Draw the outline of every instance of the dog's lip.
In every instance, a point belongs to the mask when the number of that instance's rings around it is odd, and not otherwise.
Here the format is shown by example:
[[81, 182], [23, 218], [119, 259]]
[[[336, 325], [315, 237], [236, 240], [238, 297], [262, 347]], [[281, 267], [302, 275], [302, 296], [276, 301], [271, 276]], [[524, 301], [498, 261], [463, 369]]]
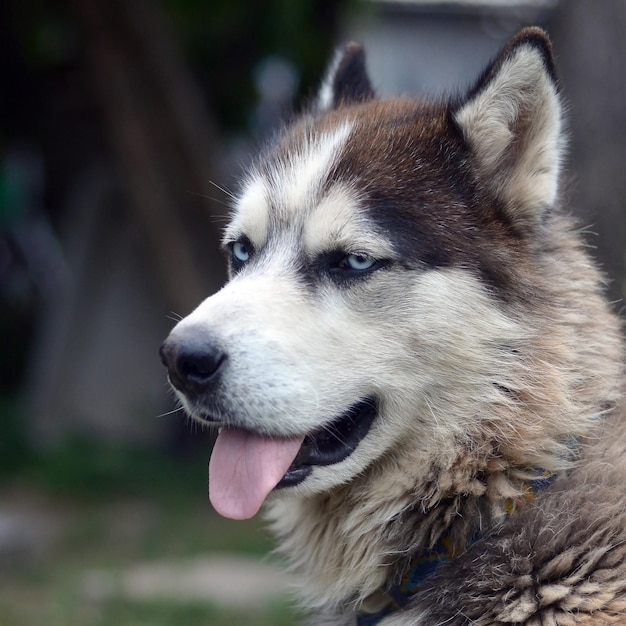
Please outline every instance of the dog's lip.
[[276, 489], [295, 486], [303, 481], [312, 471], [315, 466], [324, 466], [333, 465], [342, 461], [349, 457], [355, 450], [368, 433], [378, 413], [378, 399], [373, 396], [367, 396], [350, 407], [323, 429], [305, 436], [304, 441], [296, 457], [283, 478], [277, 485]]

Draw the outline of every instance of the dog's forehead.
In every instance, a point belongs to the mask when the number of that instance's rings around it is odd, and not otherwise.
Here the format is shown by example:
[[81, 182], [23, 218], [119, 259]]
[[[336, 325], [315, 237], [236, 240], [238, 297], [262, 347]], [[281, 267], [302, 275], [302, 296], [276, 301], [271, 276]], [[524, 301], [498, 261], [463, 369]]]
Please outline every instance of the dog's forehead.
[[269, 228], [301, 221], [322, 201], [325, 184], [331, 170], [339, 158], [352, 128], [352, 123], [346, 120], [337, 127], [319, 132], [314, 131], [293, 133], [287, 140], [283, 142], [250, 173], [236, 204], [229, 230], [243, 231], [255, 244], [267, 240]]
[[244, 235], [259, 248], [276, 233], [290, 231], [312, 252], [332, 248], [371, 253], [390, 254], [390, 246], [384, 235], [389, 235], [394, 242], [394, 249], [407, 248], [407, 253], [424, 253], [429, 260], [441, 246], [435, 236], [437, 231], [447, 231], [439, 225], [444, 216], [439, 212], [456, 200], [449, 197], [449, 181], [455, 179], [455, 172], [443, 171], [448, 167], [453, 149], [444, 144], [450, 140], [445, 107], [435, 103], [398, 99], [340, 108], [322, 116], [306, 116], [288, 130], [261, 158], [249, 174], [235, 207], [230, 226], [226, 229], [225, 241], [233, 241]]
[[342, 161], [348, 152], [354, 150], [354, 130], [358, 124], [354, 117], [345, 116], [334, 124], [312, 125], [303, 124], [294, 130], [250, 173], [236, 202], [230, 223], [226, 231], [225, 240], [233, 240], [245, 235], [256, 247], [260, 247], [275, 233], [296, 230], [305, 249], [312, 254], [332, 248], [364, 249], [372, 253], [387, 251], [380, 233], [373, 233], [373, 225], [368, 219], [363, 209], [362, 194], [354, 177], [338, 175]]

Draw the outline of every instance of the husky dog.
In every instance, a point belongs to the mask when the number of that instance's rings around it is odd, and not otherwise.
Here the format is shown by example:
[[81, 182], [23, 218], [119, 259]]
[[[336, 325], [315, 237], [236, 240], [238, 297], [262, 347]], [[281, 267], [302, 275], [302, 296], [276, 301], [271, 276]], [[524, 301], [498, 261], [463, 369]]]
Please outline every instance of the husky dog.
[[282, 552], [294, 572], [303, 604], [325, 625], [626, 625], [626, 426], [621, 418], [622, 352], [620, 324], [602, 297], [602, 278], [587, 255], [573, 221], [561, 210], [559, 196], [564, 143], [561, 100], [549, 38], [541, 29], [528, 28], [515, 35], [465, 96], [436, 102], [405, 98], [378, 100], [366, 72], [363, 50], [351, 43], [337, 53], [314, 104], [273, 141], [246, 176], [223, 240], [232, 280], [178, 324], [160, 349], [170, 380], [187, 412], [196, 419], [221, 427], [210, 462], [210, 499], [218, 513], [237, 520], [255, 515], [263, 503]]

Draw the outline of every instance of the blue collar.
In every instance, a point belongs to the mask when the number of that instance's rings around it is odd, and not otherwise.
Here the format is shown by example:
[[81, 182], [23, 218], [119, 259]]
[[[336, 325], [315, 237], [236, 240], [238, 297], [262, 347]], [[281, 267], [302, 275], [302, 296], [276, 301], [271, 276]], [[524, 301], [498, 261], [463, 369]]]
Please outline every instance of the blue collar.
[[[440, 567], [443, 563], [458, 555], [483, 537], [478, 531], [470, 539], [463, 550], [459, 550], [452, 542], [448, 536], [444, 536], [429, 550], [412, 561], [399, 583], [383, 590], [389, 601], [388, 605], [380, 611], [375, 613], [360, 612], [357, 616], [357, 626], [376, 626], [382, 619], [403, 608], [418, 593], [422, 590], [426, 582]], [[533, 501], [537, 492], [549, 487], [558, 475], [538, 470], [538, 478], [528, 482], [523, 495], [518, 498], [507, 501], [507, 517], [513, 515], [516, 510], [527, 503]]]

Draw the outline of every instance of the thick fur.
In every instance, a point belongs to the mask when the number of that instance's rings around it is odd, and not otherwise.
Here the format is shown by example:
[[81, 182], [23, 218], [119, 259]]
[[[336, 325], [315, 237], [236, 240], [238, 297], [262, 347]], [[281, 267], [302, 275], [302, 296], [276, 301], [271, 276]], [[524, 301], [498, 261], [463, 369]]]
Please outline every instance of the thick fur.
[[[303, 605], [317, 614], [314, 624], [353, 626], [358, 614], [377, 611], [386, 603], [385, 590], [397, 583], [412, 561], [445, 537], [458, 547], [459, 555], [443, 564], [406, 606], [387, 615], [381, 625], [593, 625], [626, 623], [626, 428], [621, 412], [622, 370], [621, 328], [602, 295], [602, 278], [585, 251], [576, 226], [559, 205], [563, 145], [562, 108], [549, 39], [541, 30], [529, 27], [514, 37], [465, 97], [442, 102], [376, 98], [366, 73], [362, 49], [352, 43], [336, 55], [317, 102], [270, 145], [245, 180], [224, 239], [228, 251], [245, 242], [247, 254], [233, 259], [232, 281], [177, 325], [166, 343], [171, 354], [183, 343], [221, 349], [225, 355], [218, 380], [205, 392], [179, 395], [188, 412], [200, 418], [210, 413], [230, 425], [276, 437], [317, 432], [365, 395], [378, 398], [380, 413], [354, 452], [336, 464], [316, 467], [300, 485], [275, 491], [268, 499], [266, 514], [293, 573]], [[539, 470], [557, 477], [551, 486], [529, 496], [529, 483]], [[346, 270], [347, 255], [377, 261], [370, 271]]]

